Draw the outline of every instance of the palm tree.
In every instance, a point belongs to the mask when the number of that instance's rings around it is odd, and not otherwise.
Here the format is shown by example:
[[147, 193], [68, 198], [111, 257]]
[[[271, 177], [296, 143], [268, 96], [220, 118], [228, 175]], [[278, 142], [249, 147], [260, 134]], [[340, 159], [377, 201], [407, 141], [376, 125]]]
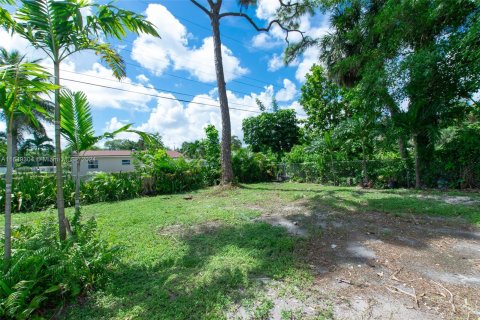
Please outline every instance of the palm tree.
[[75, 193], [75, 220], [78, 220], [80, 212], [80, 176], [81, 152], [91, 149], [99, 141], [105, 139], [113, 139], [119, 132], [132, 132], [138, 134], [147, 143], [155, 143], [157, 137], [155, 134], [151, 135], [146, 133], [130, 129], [131, 124], [128, 124], [113, 132], [107, 132], [99, 136], [95, 136], [95, 132], [93, 124], [93, 118], [91, 113], [91, 109], [86, 96], [83, 92], [74, 92], [66, 89], [61, 92], [60, 99], [62, 122], [62, 135], [69, 142], [68, 148], [77, 154], [76, 161], [76, 175], [75, 180], [76, 184]]
[[55, 88], [53, 85], [48, 82], [49, 74], [41, 67], [34, 63], [24, 62], [22, 56], [15, 65], [0, 66], [0, 78], [2, 81], [0, 84], [0, 107], [4, 114], [7, 121], [7, 159], [5, 207], [5, 248], [4, 253], [7, 268], [11, 257], [11, 199], [13, 175], [13, 140], [12, 129], [14, 120], [19, 114], [24, 115], [31, 119], [32, 123], [38, 123], [32, 110], [42, 111], [41, 107], [35, 103], [39, 95]]
[[[76, 53], [87, 50], [91, 50], [98, 54], [105, 63], [112, 69], [114, 76], [120, 79], [125, 76], [125, 68], [123, 59], [108, 43], [99, 41], [99, 37], [113, 37], [120, 40], [126, 36], [128, 31], [138, 33], [144, 33], [159, 36], [151, 22], [146, 21], [144, 16], [127, 10], [120, 9], [110, 4], [100, 5], [89, 1], [79, 0], [20, 0], [21, 6], [15, 14], [16, 23], [14, 31], [27, 40], [35, 47], [43, 51], [53, 62], [54, 72], [54, 84], [58, 86], [54, 93], [55, 115], [54, 114], [55, 128], [56, 174], [58, 220], [60, 237], [63, 241], [66, 237], [66, 226], [63, 187], [63, 174], [61, 158], [61, 122], [60, 99], [60, 66], [62, 61]], [[83, 12], [94, 12], [90, 15], [84, 15]]]
[[[46, 113], [35, 111], [37, 110], [32, 110], [37, 120], [41, 120], [41, 122], [33, 123], [28, 116], [21, 114], [14, 118], [12, 126], [12, 137], [13, 157], [16, 156], [19, 143], [22, 143], [26, 134], [32, 134], [45, 135], [46, 131], [43, 123], [53, 123], [54, 105], [49, 101], [36, 97], [36, 103], [40, 105]], [[0, 65], [4, 66], [7, 65], [14, 65], [19, 63], [23, 57], [18, 50], [7, 51], [5, 48], [0, 48]], [[30, 62], [39, 64], [40, 60], [34, 60]], [[1, 114], [2, 118], [6, 118], [4, 114]]]
[[25, 152], [28, 150], [35, 150], [36, 161], [37, 169], [39, 166], [39, 159], [45, 151], [49, 153], [54, 151], [54, 146], [50, 142], [54, 141], [46, 135], [37, 133], [38, 132], [33, 132], [33, 138], [28, 139], [23, 142], [21, 149], [21, 151]]
[[[14, 22], [10, 15], [9, 11], [4, 8], [0, 7], [0, 25], [4, 26], [8, 29], [9, 29], [13, 26]], [[15, 0], [0, 0], [0, 4], [4, 4], [13, 5], [15, 2]]]

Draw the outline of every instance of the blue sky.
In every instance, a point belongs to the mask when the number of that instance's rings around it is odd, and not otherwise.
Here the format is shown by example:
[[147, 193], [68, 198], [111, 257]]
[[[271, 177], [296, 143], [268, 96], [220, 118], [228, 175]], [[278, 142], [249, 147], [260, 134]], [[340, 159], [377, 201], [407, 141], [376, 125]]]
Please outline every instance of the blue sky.
[[[213, 45], [208, 17], [188, 0], [169, 0], [149, 1], [119, 0], [116, 5], [123, 8], [144, 13], [157, 28], [162, 38], [158, 39], [145, 35], [130, 35], [123, 41], [111, 42], [121, 54], [127, 64], [127, 78], [119, 82], [112, 77], [111, 73], [93, 53], [81, 53], [61, 65], [63, 84], [74, 90], [81, 90], [86, 93], [93, 108], [94, 124], [98, 133], [115, 129], [126, 123], [134, 123], [135, 128], [151, 132], [159, 132], [169, 147], [179, 147], [182, 142], [202, 138], [204, 126], [212, 123], [220, 129], [220, 112], [218, 107], [213, 56]], [[295, 108], [300, 117], [304, 113], [297, 101], [305, 74], [317, 59], [318, 53], [316, 49], [310, 49], [291, 66], [282, 66], [281, 57], [285, 45], [283, 32], [277, 27], [269, 33], [258, 33], [244, 18], [228, 17], [221, 20], [224, 66], [231, 111], [232, 134], [242, 137], [241, 122], [245, 117], [256, 115], [258, 108], [254, 102], [257, 97], [269, 106], [274, 95], [282, 108]], [[260, 0], [258, 6], [249, 8], [248, 12], [260, 26], [266, 25], [278, 4], [278, 0]], [[3, 29], [0, 33], [1, 44], [8, 49], [16, 49], [27, 52], [29, 56], [37, 58], [43, 56], [17, 36], [11, 38]], [[328, 31], [328, 20], [321, 15], [302, 19], [301, 28], [313, 36], [319, 36]], [[239, 11], [235, 0], [224, 0], [223, 10]], [[86, 83], [118, 88], [114, 90], [91, 85]], [[53, 128], [49, 127], [49, 135], [53, 138]], [[48, 61], [43, 61], [45, 67], [51, 67]], [[126, 134], [122, 138], [137, 138]], [[73, 82], [66, 79], [83, 82]]]

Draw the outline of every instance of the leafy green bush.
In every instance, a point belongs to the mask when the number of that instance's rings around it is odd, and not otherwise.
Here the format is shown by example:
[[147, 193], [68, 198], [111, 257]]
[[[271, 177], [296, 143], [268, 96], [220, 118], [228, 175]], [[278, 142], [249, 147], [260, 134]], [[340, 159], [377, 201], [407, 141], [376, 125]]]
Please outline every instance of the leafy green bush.
[[409, 178], [413, 177], [412, 173], [407, 172], [406, 167], [402, 160], [392, 154], [386, 153], [380, 154], [378, 159], [364, 161], [362, 160], [346, 160], [342, 159], [341, 155], [335, 154], [335, 157], [327, 153], [320, 153], [312, 152], [308, 146], [303, 146], [297, 145], [288, 153], [283, 158], [283, 164], [280, 165], [280, 174], [284, 175], [293, 181], [321, 183], [339, 185], [358, 185], [364, 178], [365, 169], [366, 169], [369, 181], [376, 187], [384, 187], [407, 186]]
[[322, 157], [318, 154], [311, 152], [307, 146], [297, 145], [292, 148], [292, 150], [283, 157], [283, 165], [281, 168], [283, 175], [294, 181], [301, 182], [323, 182], [324, 162]]
[[[59, 307], [81, 294], [104, 285], [116, 261], [115, 256], [116, 249], [108, 248], [106, 244], [96, 238], [96, 222], [92, 219], [82, 225], [77, 223], [74, 227], [73, 235], [63, 242], [58, 239], [58, 229], [55, 220], [49, 218], [34, 225], [24, 225], [17, 227], [13, 230], [13, 255], [7, 271], [0, 276], [0, 319], [25, 319], [43, 314], [47, 311]], [[5, 260], [0, 260], [0, 268], [5, 269]]]
[[[130, 199], [140, 196], [142, 192], [142, 177], [137, 173], [134, 172], [130, 173], [97, 173], [90, 179], [81, 185], [81, 195], [82, 203], [92, 203], [108, 201], [114, 201]], [[73, 193], [70, 197], [74, 197]]]
[[153, 178], [153, 182], [155, 189], [155, 193], [159, 194], [170, 193], [177, 193], [196, 189], [213, 184], [212, 178], [211, 167], [207, 164], [197, 160], [193, 161], [186, 161], [184, 158], [176, 159], [169, 157], [165, 150], [160, 149], [155, 152], [148, 151], [137, 155], [138, 161], [143, 165], [138, 168], [145, 176]]
[[444, 180], [450, 187], [471, 188], [476, 188], [480, 187], [480, 124], [476, 123], [474, 124], [468, 124], [458, 127], [452, 127], [445, 130], [449, 135], [439, 147], [437, 151], [435, 170], [431, 170], [430, 174], [434, 183], [440, 180]]
[[239, 182], [243, 183], [266, 182], [274, 180], [276, 177], [277, 171], [277, 167], [274, 156], [261, 153], [256, 153], [246, 149], [240, 149], [233, 153], [232, 163], [235, 179]]
[[[12, 208], [14, 212], [22, 212], [43, 210], [56, 204], [56, 184], [54, 174], [48, 173], [19, 173], [14, 176], [12, 198]], [[64, 188], [65, 196], [74, 193], [74, 180], [69, 176], [67, 176], [64, 181]], [[5, 204], [5, 180], [0, 178], [0, 210], [3, 211]], [[74, 204], [74, 198], [66, 196], [65, 199], [65, 205], [70, 206]]]
[[[132, 172], [130, 173], [97, 173], [91, 178], [81, 182], [81, 198], [83, 204], [130, 199], [142, 195], [142, 178], [140, 174]], [[12, 208], [14, 212], [26, 212], [43, 210], [55, 206], [56, 202], [56, 184], [54, 174], [46, 173], [23, 173], [15, 175], [13, 183], [12, 203]], [[65, 206], [74, 206], [75, 181], [72, 176], [66, 174], [64, 182]], [[5, 180], [0, 179], [0, 211], [4, 211]]]

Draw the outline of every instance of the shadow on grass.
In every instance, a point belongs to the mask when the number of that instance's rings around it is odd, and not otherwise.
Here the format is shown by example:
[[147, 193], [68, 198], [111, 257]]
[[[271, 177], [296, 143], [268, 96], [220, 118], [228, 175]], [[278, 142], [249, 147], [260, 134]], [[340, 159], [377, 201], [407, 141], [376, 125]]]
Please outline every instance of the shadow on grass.
[[[158, 235], [158, 241], [171, 243], [174, 254], [161, 256], [161, 251], [155, 247], [142, 248], [146, 254], [158, 255], [158, 261], [148, 266], [131, 260], [118, 267], [112, 283], [107, 289], [94, 295], [85, 305], [72, 308], [66, 318], [71, 319], [133, 318], [146, 319], [186, 319], [223, 318], [229, 306], [240, 304], [256, 298], [255, 291], [261, 291], [262, 278], [283, 279], [295, 274], [312, 268], [334, 270], [345, 264], [369, 263], [376, 259], [360, 245], [367, 240], [381, 240], [390, 244], [424, 250], [431, 239], [448, 234], [458, 238], [479, 239], [478, 233], [474, 234], [465, 229], [442, 229], [447, 223], [443, 221], [431, 221], [420, 216], [414, 217], [408, 215], [421, 213], [444, 216], [463, 216], [471, 220], [480, 215], [474, 207], [467, 207], [452, 215], [453, 205], [441, 204], [434, 200], [422, 199], [385, 194], [379, 199], [368, 197], [371, 192], [346, 188], [335, 190], [308, 190], [297, 188], [279, 188], [280, 184], [271, 187], [241, 185], [242, 189], [280, 191], [287, 193], [312, 192], [312, 196], [296, 203], [300, 212], [281, 211], [291, 203], [289, 199], [275, 205], [274, 214], [285, 214], [287, 222], [298, 222], [300, 227], [308, 229], [309, 236], [305, 238], [289, 235], [287, 229], [262, 222], [245, 222], [233, 225], [219, 224], [212, 228], [192, 230], [181, 235]], [[316, 275], [322, 277], [324, 272]], [[265, 208], [269, 205], [265, 200]], [[334, 249], [332, 243], [338, 245]]]
[[293, 273], [299, 266], [295, 257], [295, 239], [287, 234], [284, 229], [263, 223], [249, 223], [233, 226], [220, 225], [215, 229], [202, 233], [192, 234], [176, 240], [180, 242], [178, 258], [165, 260], [159, 257], [159, 262], [150, 267], [131, 264], [120, 265], [108, 289], [101, 293], [102, 298], [90, 299], [85, 306], [73, 308], [68, 318], [90, 319], [133, 316], [142, 319], [188, 319], [223, 318], [226, 306], [232, 303], [254, 298], [251, 287], [260, 284], [259, 278], [279, 279]]
[[[296, 193], [300, 193], [310, 199], [312, 205], [319, 204], [328, 206], [334, 209], [352, 212], [380, 212], [389, 213], [400, 216], [411, 215], [426, 215], [451, 218], [462, 218], [470, 223], [480, 225], [480, 199], [477, 199], [477, 194], [467, 193], [461, 193], [457, 190], [452, 193], [442, 193], [438, 191], [424, 191], [397, 189], [376, 190], [372, 189], [364, 190], [353, 187], [326, 187], [322, 189], [296, 188], [282, 188], [282, 183], [275, 183], [272, 188], [255, 185], [240, 185], [241, 188], [252, 190], [266, 190], [280, 192], [295, 199]], [[473, 203], [449, 203], [445, 200], [465, 197], [472, 199]]]

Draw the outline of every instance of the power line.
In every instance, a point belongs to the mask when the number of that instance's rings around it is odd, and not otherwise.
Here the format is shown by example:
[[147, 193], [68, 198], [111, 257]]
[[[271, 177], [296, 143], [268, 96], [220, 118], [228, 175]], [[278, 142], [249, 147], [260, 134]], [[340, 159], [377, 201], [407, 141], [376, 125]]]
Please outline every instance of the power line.
[[[192, 97], [197, 97], [197, 99], [201, 99], [206, 100], [217, 102], [215, 99], [208, 97], [199, 97], [198, 95], [194, 95], [166, 89], [152, 86], [146, 86], [139, 84], [124, 82], [111, 79], [103, 77], [92, 75], [66, 70], [61, 69], [62, 72], [65, 72], [84, 76], [108, 81], [112, 82], [124, 84], [143, 88], [148, 89], [155, 89], [155, 90], [169, 93]], [[257, 107], [249, 105], [243, 104], [241, 104], [233, 102], [229, 102], [229, 105], [234, 105], [246, 107], [251, 108], [255, 108]]]
[[[210, 106], [220, 108], [220, 106], [218, 105], [211, 104], [199, 102], [195, 102], [183, 99], [167, 97], [156, 94], [145, 93], [126, 89], [118, 88], [113, 87], [104, 85], [91, 83], [89, 82], [71, 79], [66, 78], [62, 78], [62, 80], [89, 85], [94, 86], [100, 87], [113, 90], [132, 93], [148, 96], [169, 100], [181, 102], [206, 106]], [[246, 112], [261, 114], [261, 111], [257, 111], [251, 110], [232, 107], [229, 107], [229, 110], [245, 111]], [[304, 114], [300, 116], [305, 116]]]
[[[249, 86], [255, 88], [264, 90], [266, 88], [256, 85], [252, 84], [238, 80], [231, 80], [228, 82], [232, 82], [237, 83], [247, 86]], [[200, 70], [195, 70], [198, 72], [209, 75], [214, 75], [213, 73]], [[121, 50], [123, 50], [133, 53], [133, 51], [129, 49], [125, 48]], [[265, 82], [267, 85], [271, 85], [278, 88], [283, 89], [275, 85]], [[243, 77], [247, 78], [247, 76], [233, 74], [234, 76]], [[126, 42], [132, 45], [133, 45], [133, 43], [125, 40], [124, 42]], [[202, 65], [206, 66], [208, 65], [204, 64]], [[259, 81], [260, 83], [260, 79], [255, 81]], [[169, 75], [166, 73], [165, 73], [165, 74]], [[187, 60], [182, 60], [185, 61]]]
[[[119, 88], [98, 84], [77, 80], [65, 78], [62, 78], [62, 80], [94, 86], [100, 87], [113, 90], [138, 94], [142, 95], [155, 97], [157, 98], [175, 101], [194, 104], [206, 106], [210, 106], [218, 108], [221, 106], [212, 104], [197, 102], [189, 101], [184, 99], [174, 98], [167, 97], [156, 94], [153, 94], [141, 92], [125, 89]], [[229, 107], [230, 110], [235, 110], [248, 112], [255, 113], [261, 113], [263, 112], [257, 111], [238, 108]]]
[[[216, 89], [216, 87], [212, 87], [211, 85], [204, 82], [198, 81], [200, 80], [191, 79], [177, 75], [169, 73], [163, 73], [163, 75], [181, 79], [187, 81], [194, 82], [200, 84], [204, 86], [208, 86], [211, 89]], [[137, 64], [126, 62], [124, 63], [127, 65], [129, 65], [137, 68], [144, 69], [146, 68], [142, 66]], [[246, 95], [251, 95], [251, 93], [249, 93], [242, 91], [230, 89], [228, 89], [232, 92], [241, 94]]]

